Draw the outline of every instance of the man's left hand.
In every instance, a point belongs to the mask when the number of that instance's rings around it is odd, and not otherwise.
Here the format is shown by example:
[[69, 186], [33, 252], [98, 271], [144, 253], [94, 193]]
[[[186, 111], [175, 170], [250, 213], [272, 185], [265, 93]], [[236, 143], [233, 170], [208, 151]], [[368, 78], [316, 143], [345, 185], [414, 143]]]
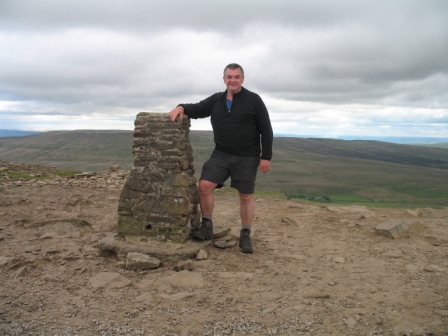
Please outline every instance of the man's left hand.
[[268, 160], [261, 159], [260, 162], [259, 166], [259, 170], [263, 173], [266, 173], [270, 171], [270, 161]]

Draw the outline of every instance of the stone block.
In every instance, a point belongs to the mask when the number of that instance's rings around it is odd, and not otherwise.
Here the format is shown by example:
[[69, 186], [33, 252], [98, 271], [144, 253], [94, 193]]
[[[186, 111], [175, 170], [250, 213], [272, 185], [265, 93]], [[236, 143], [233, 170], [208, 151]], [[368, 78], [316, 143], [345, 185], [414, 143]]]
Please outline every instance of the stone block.
[[423, 228], [420, 222], [416, 220], [404, 220], [396, 219], [394, 220], [389, 220], [382, 223], [378, 225], [375, 229], [376, 234], [385, 236], [390, 238], [395, 239], [406, 237], [409, 237], [410, 233], [413, 232], [419, 231]]
[[141, 221], [135, 219], [131, 212], [130, 213], [118, 212], [118, 216], [117, 233], [124, 234], [141, 234], [142, 232], [142, 225]]
[[183, 241], [189, 236], [191, 230], [199, 226], [200, 213], [198, 208], [199, 200], [193, 163], [193, 151], [189, 139], [190, 119], [186, 116], [175, 122], [171, 121], [168, 113], [157, 113], [141, 112], [136, 116], [133, 143], [134, 167], [125, 183], [119, 199], [117, 232], [126, 235], [140, 235], [158, 237], [163, 235], [167, 241]]
[[188, 187], [192, 185], [196, 184], [196, 179], [192, 176], [191, 176], [184, 174], [178, 174], [172, 176], [170, 181], [173, 186], [180, 187]]

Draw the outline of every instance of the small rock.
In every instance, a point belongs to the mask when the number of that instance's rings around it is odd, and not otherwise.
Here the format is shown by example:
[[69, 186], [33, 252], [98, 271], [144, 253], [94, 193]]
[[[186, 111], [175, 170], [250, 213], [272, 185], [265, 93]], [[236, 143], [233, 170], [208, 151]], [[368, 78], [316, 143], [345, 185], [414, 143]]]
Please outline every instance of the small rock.
[[208, 256], [207, 252], [202, 249], [200, 249], [197, 254], [196, 256], [196, 260], [203, 260], [208, 258]]
[[401, 335], [434, 335], [431, 331], [426, 329], [415, 323], [411, 321], [405, 321], [400, 324], [401, 325], [394, 326], [391, 330], [394, 334]]
[[329, 294], [323, 293], [310, 293], [312, 294], [308, 294], [303, 297], [305, 298], [329, 298], [330, 296]]
[[289, 217], [283, 217], [281, 221], [283, 223], [287, 225], [296, 225], [297, 223], [297, 221]]
[[228, 248], [234, 247], [236, 245], [236, 241], [232, 241], [218, 240], [213, 243], [213, 246], [219, 248], [223, 249]]
[[445, 269], [436, 265], [431, 264], [433, 265], [428, 265], [423, 268], [424, 271], [429, 272], [445, 272]]
[[434, 310], [435, 313], [444, 317], [448, 317], [448, 310]]
[[346, 262], [346, 258], [344, 257], [337, 257], [333, 259], [333, 262], [338, 263], [344, 263]]
[[116, 263], [116, 267], [123, 268], [126, 266], [126, 262], [124, 261], [119, 261], [117, 262]]
[[0, 267], [6, 266], [12, 259], [13, 258], [7, 257], [1, 257], [0, 255]]
[[279, 299], [283, 297], [284, 296], [282, 293], [270, 292], [262, 292], [260, 295], [262, 300], [269, 301], [274, 301]]
[[346, 321], [346, 323], [348, 327], [348, 328], [352, 329], [356, 326], [357, 322], [355, 318], [351, 317], [349, 317]]
[[16, 271], [15, 278], [16, 278], [28, 275], [29, 274], [29, 270], [27, 266], [24, 266], [20, 268]]
[[267, 308], [261, 311], [260, 315], [267, 315], [272, 313], [278, 309], [278, 306], [274, 306]]
[[188, 259], [188, 260], [178, 262], [177, 265], [175, 265], [173, 269], [177, 272], [179, 272], [183, 270], [188, 270], [188, 271], [193, 269], [193, 264], [192, 260]]
[[137, 302], [149, 303], [153, 301], [153, 298], [151, 294], [149, 293], [143, 293], [135, 298]]
[[114, 164], [116, 165], [111, 165], [109, 169], [110, 172], [115, 172], [120, 170], [121, 169], [121, 165], [119, 164]]
[[389, 251], [383, 254], [384, 256], [389, 257], [395, 258], [399, 258], [403, 256], [403, 252], [399, 250], [393, 250]]
[[383, 323], [383, 318], [380, 318], [382, 317], [375, 315], [377, 314], [372, 314], [370, 319], [372, 324], [375, 325], [382, 325]]
[[159, 259], [151, 257], [148, 255], [140, 253], [136, 253], [132, 252], [128, 253], [126, 261], [126, 268], [128, 269], [135, 270], [154, 269], [159, 267], [161, 262]]
[[188, 292], [179, 292], [181, 293], [171, 294], [159, 294], [159, 296], [165, 299], [171, 300], [174, 301], [182, 300], [183, 299], [192, 297], [196, 294]]
[[226, 298], [226, 304], [231, 305], [229, 306], [234, 306], [237, 302], [238, 301], [237, 298], [233, 297], [230, 297]]
[[231, 228], [219, 227], [214, 227], [213, 230], [213, 238], [216, 239], [224, 236], [228, 234], [231, 230]]

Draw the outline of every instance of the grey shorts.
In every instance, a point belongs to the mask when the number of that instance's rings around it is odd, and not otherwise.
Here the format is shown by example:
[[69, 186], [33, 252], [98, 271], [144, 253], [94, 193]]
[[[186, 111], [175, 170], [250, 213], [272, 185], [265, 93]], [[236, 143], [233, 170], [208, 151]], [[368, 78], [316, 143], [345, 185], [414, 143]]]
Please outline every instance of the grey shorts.
[[246, 157], [227, 154], [221, 151], [217, 151], [215, 150], [209, 159], [203, 166], [200, 180], [204, 180], [218, 184], [218, 188], [223, 186], [225, 181], [231, 176], [231, 187], [235, 188], [240, 192], [244, 194], [253, 194], [255, 189], [255, 182], [260, 160], [259, 156]]

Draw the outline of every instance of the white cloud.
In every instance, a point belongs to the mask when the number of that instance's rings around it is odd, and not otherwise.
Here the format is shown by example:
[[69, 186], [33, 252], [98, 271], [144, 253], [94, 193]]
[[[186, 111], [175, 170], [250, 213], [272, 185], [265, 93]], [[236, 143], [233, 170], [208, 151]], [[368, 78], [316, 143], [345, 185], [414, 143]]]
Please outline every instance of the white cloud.
[[[253, 0], [212, 2], [203, 0], [180, 1], [174, 0], [161, 1], [141, 0], [118, 1], [54, 0], [5, 0], [0, 3], [0, 120], [1, 127], [36, 129], [115, 128], [132, 129], [134, 116], [141, 111], [168, 111], [180, 102], [196, 102], [215, 92], [223, 90], [222, 71], [226, 63], [237, 62], [244, 66], [246, 73], [245, 86], [261, 95], [269, 109], [275, 132], [313, 135], [346, 134], [433, 135], [448, 137], [448, 57], [448, 3], [444, 0], [422, 0], [370, 1], [346, 0], [337, 2], [288, 0], [278, 2]], [[211, 128], [208, 120], [192, 121], [192, 129]]]

